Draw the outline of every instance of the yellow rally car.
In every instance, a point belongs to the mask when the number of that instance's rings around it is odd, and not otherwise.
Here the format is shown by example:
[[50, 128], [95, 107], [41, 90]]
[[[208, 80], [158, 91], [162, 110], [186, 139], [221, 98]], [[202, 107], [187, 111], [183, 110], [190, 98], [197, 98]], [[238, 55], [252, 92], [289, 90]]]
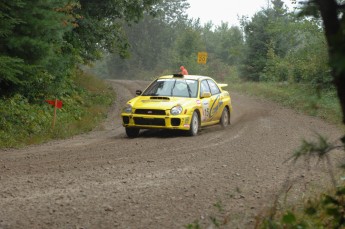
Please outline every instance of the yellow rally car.
[[143, 92], [139, 90], [136, 93], [138, 96], [128, 101], [121, 114], [123, 123], [128, 137], [133, 138], [138, 136], [140, 129], [172, 129], [185, 130], [191, 136], [197, 135], [201, 127], [210, 125], [219, 124], [224, 127], [230, 124], [230, 116], [232, 109], [230, 94], [222, 88], [228, 84], [218, 84], [210, 77], [204, 76], [175, 74], [173, 75], [161, 76], [151, 83]]

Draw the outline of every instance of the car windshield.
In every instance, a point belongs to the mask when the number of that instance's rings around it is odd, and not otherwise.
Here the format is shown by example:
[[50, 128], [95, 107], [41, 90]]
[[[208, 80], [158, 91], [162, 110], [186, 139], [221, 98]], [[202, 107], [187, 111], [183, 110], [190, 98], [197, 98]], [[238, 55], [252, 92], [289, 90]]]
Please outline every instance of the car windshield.
[[141, 95], [146, 96], [163, 96], [182, 97], [197, 98], [198, 82], [197, 80], [175, 79], [159, 79], [155, 81], [144, 91], [145, 92]]

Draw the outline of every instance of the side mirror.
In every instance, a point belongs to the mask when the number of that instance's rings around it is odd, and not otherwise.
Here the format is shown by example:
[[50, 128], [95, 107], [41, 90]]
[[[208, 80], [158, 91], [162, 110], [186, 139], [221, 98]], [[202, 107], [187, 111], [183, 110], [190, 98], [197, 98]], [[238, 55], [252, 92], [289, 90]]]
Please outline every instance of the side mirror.
[[136, 95], [141, 95], [142, 93], [142, 91], [140, 90], [136, 90]]
[[211, 93], [209, 92], [204, 92], [201, 94], [201, 98], [207, 98], [211, 97]]

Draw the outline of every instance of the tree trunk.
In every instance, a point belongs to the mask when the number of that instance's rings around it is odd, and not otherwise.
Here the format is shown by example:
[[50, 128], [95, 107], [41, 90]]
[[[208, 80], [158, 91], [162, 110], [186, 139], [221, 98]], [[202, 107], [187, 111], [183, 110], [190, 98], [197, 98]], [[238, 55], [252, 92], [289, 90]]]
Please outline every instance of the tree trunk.
[[[337, 90], [337, 94], [339, 99], [342, 111], [342, 123], [345, 124], [345, 37], [344, 30], [345, 32], [344, 24], [341, 23], [339, 17], [339, 12], [340, 8], [335, 0], [317, 0], [317, 4], [318, 4], [321, 15], [323, 21], [326, 39], [328, 44], [328, 48], [330, 65], [332, 69], [333, 82]], [[342, 17], [345, 17], [343, 13]]]
[[341, 108], [342, 110], [343, 117], [342, 121], [344, 125], [345, 123], [345, 71], [342, 71], [341, 73], [336, 76], [334, 82], [337, 89], [338, 97], [340, 101]]

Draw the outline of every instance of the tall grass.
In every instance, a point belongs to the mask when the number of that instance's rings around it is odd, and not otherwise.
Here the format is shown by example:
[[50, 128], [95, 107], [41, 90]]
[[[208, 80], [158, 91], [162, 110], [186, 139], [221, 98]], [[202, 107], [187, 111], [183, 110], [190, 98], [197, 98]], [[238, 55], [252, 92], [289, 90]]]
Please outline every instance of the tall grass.
[[43, 100], [41, 103], [30, 104], [27, 99], [20, 95], [16, 95], [10, 98], [4, 99], [0, 99], [0, 148], [16, 148], [28, 145], [41, 143], [50, 140], [67, 138], [71, 136], [89, 131], [96, 127], [102, 119], [106, 117], [107, 112], [115, 97], [113, 90], [106, 85], [104, 81], [95, 77], [95, 76], [78, 71], [75, 76], [70, 91], [58, 98], [63, 101], [63, 105], [62, 109], [57, 109], [57, 114], [54, 129], [52, 125], [54, 114], [54, 108]]
[[241, 82], [232, 83], [230, 79], [229, 82], [230, 90], [240, 93], [270, 100], [278, 103], [282, 105], [296, 110], [299, 112], [312, 116], [318, 117], [330, 123], [338, 125], [341, 125], [341, 111], [339, 102], [335, 90], [331, 88], [329, 89], [317, 89], [311, 85], [301, 84], [275, 83]]

